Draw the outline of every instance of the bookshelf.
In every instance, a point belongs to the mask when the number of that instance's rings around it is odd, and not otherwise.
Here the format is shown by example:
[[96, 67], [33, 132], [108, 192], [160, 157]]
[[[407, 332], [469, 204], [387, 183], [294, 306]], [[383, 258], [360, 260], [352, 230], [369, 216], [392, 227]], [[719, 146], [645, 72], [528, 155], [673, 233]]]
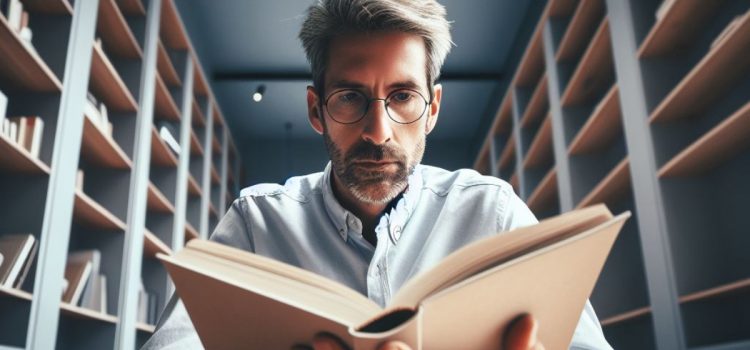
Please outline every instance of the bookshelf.
[[[142, 283], [156, 310], [163, 309], [173, 289], [167, 273], [155, 257], [157, 253], [168, 254], [181, 248], [188, 239], [207, 237], [238, 192], [240, 161], [230, 134], [172, 0], [103, 0], [70, 2], [66, 0], [23, 0], [24, 10], [29, 13], [33, 39], [29, 45], [0, 14], [0, 89], [8, 98], [8, 116], [37, 116], [44, 124], [38, 156], [19, 145], [7, 135], [0, 135], [0, 193], [0, 237], [16, 233], [31, 233], [40, 247], [21, 288], [0, 288], [0, 348], [46, 348], [77, 349], [138, 348], [153, 332], [155, 319], [139, 320], [139, 290]], [[70, 253], [95, 250], [100, 253], [99, 274], [106, 275], [102, 309], [61, 301], [60, 292]], [[175, 141], [169, 143], [162, 135], [167, 131]]]
[[615, 244], [590, 299], [597, 312], [607, 339], [617, 349], [741, 349], [750, 344], [746, 321], [750, 315], [750, 258], [746, 248], [750, 243], [743, 198], [750, 192], [746, 179], [750, 171], [750, 41], [750, 4], [746, 1], [550, 0], [539, 20], [473, 165], [480, 173], [497, 176], [520, 185], [519, 194], [538, 217], [604, 202], [615, 212], [629, 210], [634, 214]]

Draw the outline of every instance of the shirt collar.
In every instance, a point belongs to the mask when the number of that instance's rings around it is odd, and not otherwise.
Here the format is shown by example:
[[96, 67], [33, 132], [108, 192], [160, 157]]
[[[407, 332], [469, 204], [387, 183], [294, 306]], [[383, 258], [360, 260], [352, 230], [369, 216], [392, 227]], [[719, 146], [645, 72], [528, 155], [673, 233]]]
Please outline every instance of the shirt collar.
[[[400, 237], [400, 233], [403, 229], [414, 210], [419, 200], [421, 193], [421, 189], [423, 185], [421, 171], [422, 173], [421, 165], [416, 165], [414, 172], [408, 176], [408, 186], [404, 193], [397, 198], [395, 204], [390, 206], [390, 226], [389, 228], [391, 240], [396, 243]], [[351, 212], [342, 207], [333, 193], [331, 180], [332, 172], [332, 163], [329, 161], [325, 168], [319, 184], [322, 189], [323, 199], [324, 204], [327, 214], [334, 224], [340, 237], [346, 242], [348, 235], [347, 218], [352, 217], [356, 217]]]

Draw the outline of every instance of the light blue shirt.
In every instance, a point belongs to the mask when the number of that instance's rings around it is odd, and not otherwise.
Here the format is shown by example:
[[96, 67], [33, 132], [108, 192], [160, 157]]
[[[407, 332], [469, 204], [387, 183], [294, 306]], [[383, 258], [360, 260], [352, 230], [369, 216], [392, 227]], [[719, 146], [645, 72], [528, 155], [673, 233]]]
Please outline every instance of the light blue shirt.
[[[362, 236], [362, 222], [338, 203], [332, 192], [330, 162], [322, 173], [290, 178], [283, 186], [276, 184], [261, 184], [244, 189], [214, 231], [212, 240], [264, 255], [311, 271], [340, 282], [363, 294], [383, 307], [408, 279], [433, 266], [453, 251], [480, 238], [538, 222], [527, 207], [514, 193], [510, 185], [498, 178], [483, 176], [472, 170], [448, 171], [430, 166], [418, 165], [410, 176], [408, 188], [389, 211], [384, 213], [375, 229], [378, 244], [374, 247]], [[157, 330], [143, 349], [176, 348], [201, 348], [201, 344], [182, 303], [173, 296], [163, 315]], [[591, 304], [587, 302], [571, 343], [571, 349], [611, 349], [604, 336]]]

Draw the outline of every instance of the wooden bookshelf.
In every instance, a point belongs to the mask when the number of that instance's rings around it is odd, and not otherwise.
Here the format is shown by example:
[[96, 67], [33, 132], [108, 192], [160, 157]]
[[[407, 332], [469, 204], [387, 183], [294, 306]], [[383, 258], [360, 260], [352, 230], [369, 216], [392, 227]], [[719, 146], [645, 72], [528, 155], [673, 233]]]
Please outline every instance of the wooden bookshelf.
[[639, 48], [638, 53], [638, 58], [648, 58], [667, 54], [688, 46], [692, 44], [700, 32], [704, 30], [707, 21], [713, 18], [723, 1], [677, 1], [673, 1], [661, 20], [657, 20], [644, 40]]
[[486, 175], [490, 175], [489, 148], [488, 141], [485, 141], [481, 149], [479, 154], [476, 159], [472, 168], [481, 174]]
[[9, 297], [26, 301], [31, 302], [33, 297], [31, 293], [25, 291], [20, 289], [13, 288], [2, 286], [0, 286], [0, 297]]
[[100, 0], [99, 7], [97, 25], [97, 32], [101, 37], [108, 52], [112, 53], [125, 58], [138, 59], [142, 57], [142, 51], [131, 30], [128, 24], [114, 0]]
[[679, 299], [679, 303], [686, 303], [725, 296], [734, 293], [744, 293], [750, 291], [750, 278], [746, 278], [737, 281], [700, 291], [681, 296]]
[[539, 22], [543, 24], [547, 17], [556, 18], [569, 16], [576, 9], [576, 5], [579, 0], [551, 0], [546, 10], [546, 13], [542, 15], [542, 17]]
[[155, 127], [152, 126], [151, 149], [151, 161], [152, 165], [164, 167], [176, 168], [178, 165], [178, 159], [169, 148], [169, 147], [161, 137]]
[[513, 134], [508, 140], [502, 151], [500, 158], [498, 162], [498, 169], [504, 169], [508, 167], [512, 162], [515, 158], [515, 149], [516, 145], [515, 140], [515, 134]]
[[103, 131], [96, 125], [92, 121], [89, 117], [84, 117], [84, 124], [81, 148], [81, 156], [88, 162], [102, 167], [126, 170], [132, 168], [132, 162], [112, 137], [105, 135]]
[[532, 86], [536, 82], [543, 73], [545, 69], [544, 56], [542, 44], [542, 30], [543, 26], [537, 26], [532, 38], [525, 51], [513, 81], [513, 86], [525, 87]]
[[213, 217], [213, 218], [217, 219], [219, 218], [219, 214], [218, 211], [213, 203], [209, 203], [209, 212]]
[[137, 104], [130, 91], [102, 49], [94, 44], [91, 67], [90, 82], [90, 89], [100, 101], [107, 105], [108, 111], [125, 112], [133, 112], [137, 111]]
[[31, 12], [35, 12], [53, 15], [73, 15], [73, 9], [70, 3], [66, 0], [23, 0], [24, 9]]
[[192, 239], [196, 239], [200, 237], [199, 236], [198, 232], [189, 222], [185, 222], [185, 243]]
[[512, 128], [512, 101], [510, 89], [506, 94], [501, 103], [501, 105], [496, 114], [493, 121], [490, 134], [487, 138], [491, 138], [494, 135], [499, 135], [508, 133]]
[[592, 153], [603, 148], [617, 138], [622, 131], [621, 112], [619, 98], [619, 90], [617, 85], [614, 85], [594, 110], [592, 114], [570, 144], [568, 151], [569, 155], [576, 155]]
[[202, 194], [200, 187], [195, 179], [192, 175], [188, 175], [188, 193], [193, 196], [201, 196]]
[[127, 225], [109, 211], [79, 189], [76, 188], [73, 215], [74, 221], [84, 226], [105, 230], [117, 230], [124, 231]]
[[659, 169], [658, 174], [659, 178], [697, 175], [712, 169], [741, 152], [748, 149], [750, 143], [750, 103], [747, 103], [739, 110], [723, 121], [675, 156]]
[[69, 304], [65, 302], [61, 302], [60, 305], [61, 314], [76, 318], [88, 320], [103, 322], [113, 324], [117, 324], [118, 318], [115, 316], [107, 314], [81, 307]]
[[177, 72], [168, 54], [166, 49], [161, 41], [159, 41], [158, 46], [157, 65], [157, 69], [162, 79], [168, 86], [175, 87], [181, 86], [181, 81]]
[[213, 104], [214, 116], [214, 121], [215, 125], [219, 127], [223, 127], [224, 125], [224, 118], [217, 104]]
[[166, 85], [159, 75], [156, 75], [155, 114], [162, 118], [172, 121], [180, 121], [180, 111]]
[[651, 307], [643, 307], [630, 311], [626, 312], [604, 319], [600, 321], [601, 326], [605, 327], [611, 325], [634, 319], [647, 315], [651, 313]]
[[154, 332], [156, 328], [155, 325], [151, 325], [146, 323], [138, 322], [136, 322], [136, 329], [147, 333], [152, 333]]
[[557, 196], [557, 182], [556, 169], [552, 168], [545, 176], [538, 185], [532, 192], [527, 201], [527, 205], [532, 212], [537, 213], [552, 205], [551, 203]]
[[170, 214], [175, 212], [175, 209], [173, 205], [159, 189], [153, 183], [149, 183], [148, 187], [147, 196], [147, 207], [149, 211], [161, 213], [166, 213]]
[[563, 107], [569, 107], [579, 105], [588, 101], [598, 92], [607, 88], [611, 83], [611, 78], [614, 77], [614, 63], [612, 55], [611, 42], [611, 38], [609, 32], [609, 23], [606, 17], [601, 23], [592, 41], [588, 47], [569, 82], [561, 99], [561, 103]]
[[155, 235], [148, 230], [144, 230], [144, 255], [155, 259], [157, 253], [160, 253], [168, 255], [172, 255], [172, 250], [160, 239]]
[[59, 92], [63, 89], [60, 81], [47, 65], [34, 50], [29, 49], [15, 31], [11, 29], [5, 17], [0, 14], [0, 52], [3, 52], [0, 56], [0, 89], [6, 92], [22, 90], [38, 92]]
[[551, 117], [548, 115], [545, 119], [530, 146], [523, 164], [523, 169], [531, 169], [542, 165], [548, 162], [553, 158], [552, 137]]
[[195, 98], [193, 98], [192, 107], [192, 115], [193, 125], [199, 127], [205, 127], [205, 119], [204, 115]]
[[519, 177], [518, 172], [514, 172], [509, 181], [510, 184], [513, 188], [516, 193], [519, 193]]
[[221, 146], [216, 136], [214, 135], [212, 138], [212, 151], [211, 153], [215, 155], [220, 155], [221, 153]]
[[535, 89], [527, 105], [520, 122], [520, 126], [523, 128], [528, 128], [544, 116], [549, 107], [548, 92], [547, 90], [548, 86], [548, 80], [546, 74], [540, 78], [540, 82]]
[[580, 0], [575, 12], [559, 45], [556, 55], [556, 61], [567, 61], [572, 60], [579, 56], [586, 47], [593, 34], [598, 22], [602, 19], [605, 11], [605, 7], [604, 0]]
[[0, 172], [14, 172], [27, 174], [48, 175], [50, 174], [50, 167], [39, 159], [32, 156], [28, 151], [9, 139], [6, 135], [0, 133], [0, 153], [3, 157], [0, 157]]
[[750, 67], [750, 62], [747, 55], [750, 49], [750, 11], [743, 16], [739, 26], [704, 57], [688, 74], [661, 102], [654, 110], [650, 117], [650, 122], [664, 122], [699, 115], [717, 100], [725, 95], [728, 89], [744, 77]]
[[142, 0], [117, 0], [117, 3], [122, 11], [125, 15], [134, 16], [145, 16], [146, 12], [144, 5]]
[[215, 166], [212, 163], [211, 168], [211, 183], [214, 185], [219, 185], [220, 183], [220, 176]]
[[191, 130], [191, 140], [190, 142], [191, 156], [201, 156], [205, 153], [204, 152], [203, 148], [194, 130]]
[[194, 93], [198, 96], [208, 96], [208, 87], [206, 81], [199, 64], [195, 63], [194, 68], [195, 66], [195, 70], [194, 79], [195, 77], [194, 86]]
[[165, 45], [170, 48], [176, 50], [189, 50], [189, 44], [184, 27], [173, 2], [171, 1], [163, 1], [162, 5], [160, 27], [160, 35]]
[[578, 204], [576, 208], [581, 208], [600, 203], [611, 203], [625, 195], [630, 188], [630, 178], [629, 161], [627, 157], [615, 166], [606, 177], [599, 182]]

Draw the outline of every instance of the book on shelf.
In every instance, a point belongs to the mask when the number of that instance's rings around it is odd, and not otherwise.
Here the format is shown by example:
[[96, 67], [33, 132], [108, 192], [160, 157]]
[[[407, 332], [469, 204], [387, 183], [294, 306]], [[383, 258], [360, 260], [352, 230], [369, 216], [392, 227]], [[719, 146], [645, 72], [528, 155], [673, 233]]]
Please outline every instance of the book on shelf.
[[614, 217], [604, 205], [596, 205], [543, 220], [538, 224], [505, 232], [470, 243], [449, 255], [436, 265], [405, 283], [384, 308], [344, 285], [299, 268], [245, 251], [204, 240], [193, 240], [173, 256], [158, 254], [168, 271], [203, 344], [208, 348], [230, 348], [252, 343], [257, 348], [280, 349], [311, 341], [316, 333], [329, 332], [356, 349], [373, 349], [384, 339], [402, 340], [414, 348], [435, 348], [500, 349], [500, 331], [522, 313], [531, 313], [542, 325], [537, 336], [548, 349], [568, 348], [582, 311], [612, 246], [630, 212]]
[[72, 253], [68, 256], [68, 260], [83, 261], [89, 261], [91, 264], [90, 278], [87, 279], [84, 284], [82, 294], [79, 302], [79, 306], [98, 311], [100, 302], [99, 287], [99, 280], [101, 260], [101, 252], [95, 248], [90, 250], [85, 250]]
[[86, 102], [84, 108], [84, 115], [105, 135], [111, 139], [113, 129], [112, 124], [109, 120], [106, 106], [103, 102], [99, 102], [93, 94], [88, 93]]
[[138, 299], [138, 309], [136, 321], [147, 324], [155, 324], [157, 320], [157, 308], [156, 306], [157, 298], [156, 294], [147, 292], [145, 288], [142, 279], [139, 286]]
[[157, 127], [159, 128], [159, 134], [162, 139], [167, 145], [175, 155], [179, 155], [181, 148], [174, 135], [178, 135], [177, 128], [173, 124], [166, 121], [162, 121], [157, 123]]
[[70, 253], [67, 260], [65, 271], [65, 278], [68, 280], [69, 284], [63, 296], [63, 301], [72, 305], [78, 305], [85, 286], [91, 274], [92, 267], [92, 263], [85, 255], [78, 255], [74, 253]]
[[6, 114], [7, 110], [8, 100], [7, 96], [0, 89], [0, 121], [1, 121], [5, 122]]
[[35, 237], [31, 234], [9, 234], [0, 236], [0, 254], [4, 256], [0, 269], [0, 283], [3, 287], [20, 288], [25, 280], [33, 260], [36, 254], [37, 246]]
[[2, 266], [2, 262], [4, 258], [3, 254], [1, 252], [0, 255], [0, 266]]
[[11, 29], [17, 32], [20, 31], [23, 12], [24, 12], [23, 5], [20, 0], [9, 0], [7, 7], [7, 11], [6, 15], [7, 21]]
[[38, 158], [40, 150], [43, 133], [44, 122], [39, 116], [21, 116], [8, 118], [10, 125], [10, 139], [29, 152], [34, 158]]
[[98, 286], [98, 305], [94, 304], [94, 309], [104, 314], [108, 314], [107, 291], [107, 280], [106, 275], [100, 273], [97, 277], [98, 283], [97, 288]]

